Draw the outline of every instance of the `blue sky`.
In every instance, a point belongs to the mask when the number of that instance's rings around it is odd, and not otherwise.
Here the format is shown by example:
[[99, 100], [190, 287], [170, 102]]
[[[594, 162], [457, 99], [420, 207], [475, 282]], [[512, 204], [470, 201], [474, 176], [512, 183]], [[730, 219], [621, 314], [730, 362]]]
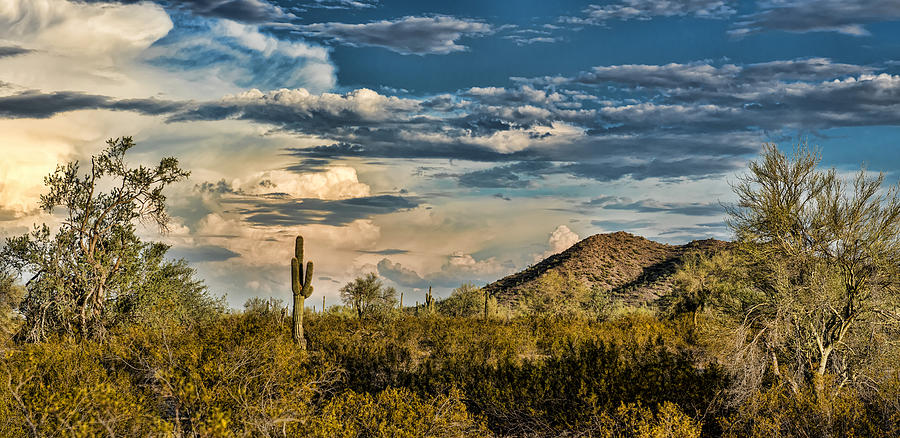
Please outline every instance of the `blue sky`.
[[42, 179], [60, 161], [88, 159], [110, 136], [133, 135], [139, 145], [131, 160], [144, 164], [173, 154], [194, 174], [170, 193], [173, 230], [165, 236], [144, 229], [144, 237], [172, 244], [172, 255], [188, 259], [214, 291], [238, 306], [250, 296], [289, 297], [287, 266], [294, 234], [303, 234], [317, 267], [316, 291], [335, 302], [338, 288], [357, 275], [374, 270], [414, 298], [432, 284], [441, 295], [464, 282], [482, 284], [523, 268], [594, 233], [625, 230], [670, 244], [710, 237], [729, 239], [720, 204], [732, 200], [729, 184], [768, 141], [787, 148], [801, 139], [822, 147], [824, 163], [850, 173], [862, 163], [896, 181], [900, 162], [896, 146], [900, 123], [900, 3], [889, 0], [627, 0], [584, 2], [508, 1], [244, 0], [136, 1], [0, 0], [0, 153], [0, 235], [21, 234], [33, 224], [58, 220], [37, 211]]

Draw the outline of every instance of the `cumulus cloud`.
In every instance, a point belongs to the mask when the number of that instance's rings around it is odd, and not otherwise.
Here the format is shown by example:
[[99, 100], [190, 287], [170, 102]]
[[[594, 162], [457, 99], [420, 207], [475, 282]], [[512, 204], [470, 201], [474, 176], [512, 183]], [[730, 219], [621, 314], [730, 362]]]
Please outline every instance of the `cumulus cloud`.
[[543, 253], [534, 255], [533, 260], [535, 263], [554, 255], [564, 251], [582, 239], [566, 225], [560, 225], [549, 235], [548, 243], [549, 249]]
[[381, 123], [406, 118], [407, 113], [418, 108], [419, 103], [415, 100], [382, 95], [369, 89], [358, 89], [342, 95], [332, 93], [312, 94], [307, 89], [281, 89], [264, 93], [256, 89], [223, 98], [219, 101], [202, 103], [188, 110], [172, 116], [170, 120], [175, 121], [208, 120], [219, 120], [225, 118], [238, 118], [266, 123], [279, 124], [307, 133], [326, 133], [344, 126]]
[[837, 32], [848, 35], [857, 36], [870, 35], [864, 26], [869, 23], [896, 21], [900, 20], [900, 3], [893, 0], [859, 0], [855, 1], [835, 0], [770, 0], [758, 2], [758, 11], [740, 19], [729, 33], [734, 36], [743, 36], [768, 31], [780, 31], [800, 33], [813, 32]]
[[381, 47], [402, 54], [408, 55], [447, 54], [467, 49], [456, 41], [461, 38], [482, 36], [492, 32], [492, 26], [479, 21], [439, 15], [431, 17], [418, 17], [410, 16], [390, 21], [386, 20], [361, 24], [333, 23], [318, 23], [299, 27], [304, 35], [326, 39], [350, 46], [370, 46]]
[[342, 166], [335, 166], [323, 172], [307, 173], [298, 174], [293, 172], [282, 170], [271, 170], [257, 173], [243, 180], [236, 180], [233, 185], [242, 193], [253, 195], [282, 194], [296, 198], [311, 198], [327, 200], [334, 200], [367, 197], [370, 193], [370, 187], [358, 180], [356, 168]]
[[29, 48], [64, 54], [74, 58], [88, 57], [94, 59], [107, 57], [109, 62], [114, 62], [116, 56], [132, 55], [145, 49], [168, 33], [172, 26], [170, 18], [160, 6], [144, 3], [127, 5], [109, 4], [76, 3], [63, 0], [6, 0], [0, 7], [0, 38], [15, 40]]
[[735, 1], [729, 0], [625, 0], [618, 3], [599, 5], [592, 4], [582, 11], [584, 15], [579, 17], [562, 17], [559, 21], [575, 24], [601, 25], [612, 20], [648, 20], [655, 17], [692, 16], [699, 18], [719, 19], [729, 17], [735, 13]]

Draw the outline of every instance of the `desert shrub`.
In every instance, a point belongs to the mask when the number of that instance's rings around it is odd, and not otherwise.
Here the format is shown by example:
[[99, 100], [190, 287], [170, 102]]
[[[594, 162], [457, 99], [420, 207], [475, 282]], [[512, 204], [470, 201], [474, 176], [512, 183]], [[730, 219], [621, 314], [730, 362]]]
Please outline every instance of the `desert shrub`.
[[155, 416], [148, 399], [137, 391], [127, 373], [107, 366], [100, 359], [105, 349], [102, 345], [91, 342], [75, 343], [70, 340], [61, 339], [40, 344], [29, 345], [5, 351], [0, 366], [0, 379], [5, 386], [0, 393], [0, 436], [77, 436], [82, 437], [105, 436], [162, 436], [172, 431], [171, 425]]
[[472, 317], [485, 315], [485, 306], [487, 306], [487, 311], [489, 316], [497, 314], [497, 302], [496, 298], [489, 296], [485, 296], [487, 292], [471, 284], [464, 284], [453, 290], [450, 296], [437, 302], [437, 311], [443, 315], [454, 317]]
[[880, 417], [873, 406], [865, 403], [852, 388], [843, 388], [832, 391], [833, 396], [826, 401], [817, 396], [813, 387], [806, 387], [800, 393], [795, 393], [786, 386], [779, 385], [755, 393], [736, 412], [721, 420], [725, 437], [870, 437], [897, 436], [900, 432], [900, 417]]
[[701, 424], [680, 410], [676, 404], [666, 402], [659, 405], [655, 411], [638, 404], [632, 403], [620, 405], [614, 412], [605, 412], [594, 418], [589, 430], [590, 436], [609, 438], [699, 438], [702, 432]]
[[390, 388], [373, 396], [367, 393], [345, 392], [331, 399], [324, 407], [321, 415], [314, 420], [310, 430], [310, 436], [347, 437], [471, 437], [489, 436], [488, 431], [478, 420], [467, 412], [465, 404], [460, 400], [461, 394], [456, 391], [433, 397], [421, 397], [405, 389]]

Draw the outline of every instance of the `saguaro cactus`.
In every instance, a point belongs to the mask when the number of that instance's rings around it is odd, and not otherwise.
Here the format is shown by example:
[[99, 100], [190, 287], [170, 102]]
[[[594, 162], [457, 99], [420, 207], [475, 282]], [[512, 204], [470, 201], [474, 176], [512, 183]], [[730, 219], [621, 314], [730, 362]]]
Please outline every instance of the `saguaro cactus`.
[[430, 313], [434, 313], [434, 301], [432, 293], [432, 289], [430, 285], [426, 297], [425, 306], [427, 311]]
[[293, 298], [292, 325], [292, 336], [295, 343], [302, 349], [306, 349], [307, 343], [303, 330], [303, 312], [305, 299], [309, 297], [313, 291], [312, 281], [313, 273], [313, 262], [309, 261], [306, 266], [305, 276], [303, 270], [303, 237], [298, 235], [295, 242], [295, 255], [291, 261], [292, 285]]

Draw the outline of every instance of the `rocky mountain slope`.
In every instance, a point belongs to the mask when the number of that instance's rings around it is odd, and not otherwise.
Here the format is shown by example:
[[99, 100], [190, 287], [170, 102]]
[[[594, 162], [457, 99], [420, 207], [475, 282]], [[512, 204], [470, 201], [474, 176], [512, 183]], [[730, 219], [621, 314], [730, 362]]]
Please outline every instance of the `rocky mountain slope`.
[[552, 256], [522, 271], [508, 276], [484, 287], [502, 302], [514, 302], [521, 291], [530, 287], [542, 276], [552, 271], [571, 276], [589, 287], [597, 287], [610, 293], [613, 297], [632, 305], [651, 304], [668, 294], [672, 287], [672, 276], [681, 264], [684, 255], [692, 251], [712, 252], [727, 247], [727, 242], [711, 239], [694, 241], [684, 245], [669, 245], [656, 242], [625, 232], [592, 235], [562, 252]]

